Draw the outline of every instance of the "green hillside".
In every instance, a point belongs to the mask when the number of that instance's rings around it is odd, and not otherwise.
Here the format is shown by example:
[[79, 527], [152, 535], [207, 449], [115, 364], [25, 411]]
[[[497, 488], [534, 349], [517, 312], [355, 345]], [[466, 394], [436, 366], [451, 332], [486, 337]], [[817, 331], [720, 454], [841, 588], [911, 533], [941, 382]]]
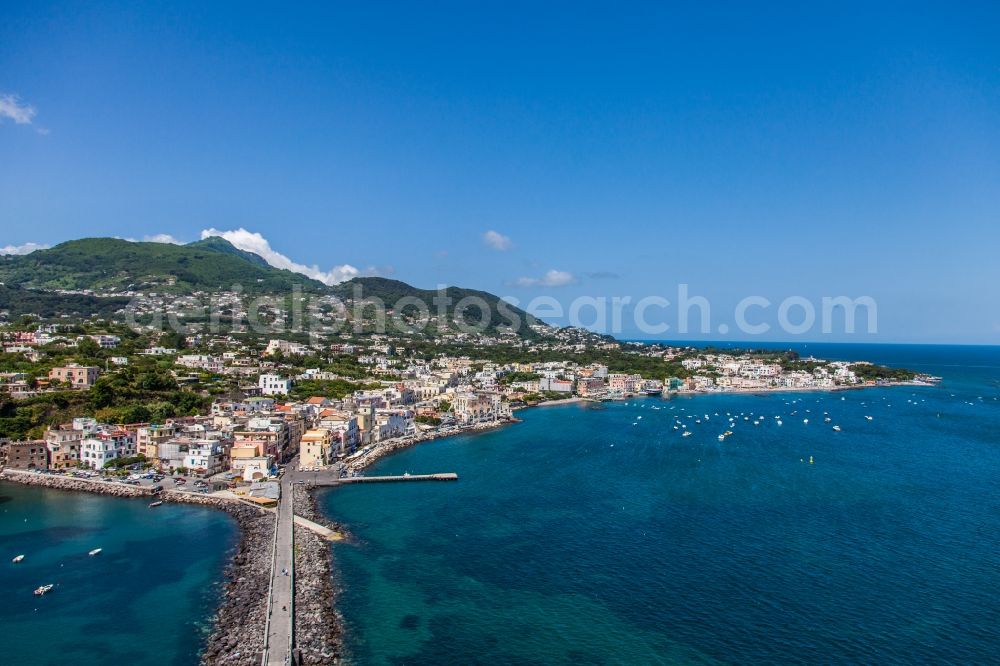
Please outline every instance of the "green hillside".
[[[331, 288], [335, 295], [343, 299], [354, 298], [359, 292], [362, 299], [379, 299], [389, 308], [404, 298], [417, 299], [425, 304], [432, 316], [437, 314], [438, 308], [433, 299], [439, 296], [438, 291], [417, 288], [398, 280], [375, 277], [353, 278]], [[490, 318], [485, 330], [495, 332], [499, 327], [511, 325], [510, 318], [501, 314], [500, 297], [487, 292], [456, 287], [447, 287], [443, 292], [450, 300], [446, 310], [449, 318], [455, 318], [455, 306], [463, 299], [470, 297], [480, 299], [489, 305]], [[524, 311], [507, 303], [503, 303], [504, 310], [520, 318], [522, 325], [519, 329], [519, 334], [523, 337], [532, 337], [533, 333], [525, 324], [539, 324], [538, 320]], [[473, 326], [482, 322], [480, 310], [474, 306], [465, 310], [464, 320]]]
[[236, 247], [226, 240], [217, 236], [212, 236], [207, 238], [187, 244], [185, 247], [210, 250], [224, 253], [243, 258], [248, 261], [262, 267], [270, 267], [264, 258], [254, 253], [243, 250]]
[[197, 291], [229, 290], [237, 283], [248, 293], [287, 293], [297, 284], [306, 292], [324, 292], [327, 288], [322, 283], [289, 271], [273, 268], [256, 255], [239, 250], [223, 239], [215, 238], [185, 246], [160, 243], [134, 242], [109, 238], [90, 238], [66, 242], [49, 249], [36, 251], [26, 255], [6, 257], [0, 262], [0, 283], [36, 289], [143, 291], [185, 294]]
[[128, 305], [129, 299], [124, 297], [111, 297], [105, 298], [80, 295], [67, 295], [50, 292], [20, 288], [13, 286], [0, 285], [0, 311], [5, 312], [11, 320], [23, 314], [37, 315], [42, 318], [53, 318], [63, 316], [85, 318], [94, 315], [109, 319]]
[[[0, 295], [0, 309], [7, 309], [11, 316], [23, 313], [35, 313], [43, 316], [76, 315], [90, 312], [108, 315], [123, 306], [116, 300], [73, 294], [57, 294], [52, 290], [134, 292], [187, 295], [197, 292], [228, 291], [238, 284], [247, 295], [289, 295], [297, 284], [305, 294], [333, 294], [343, 299], [353, 299], [359, 291], [361, 300], [379, 299], [389, 308], [404, 298], [417, 299], [425, 304], [432, 315], [437, 315], [436, 291], [416, 288], [401, 281], [375, 277], [357, 278], [332, 287], [296, 273], [272, 267], [260, 256], [237, 248], [218, 236], [185, 245], [127, 241], [109, 238], [90, 238], [65, 242], [52, 248], [18, 256], [0, 257], [0, 281], [6, 288]], [[539, 323], [536, 319], [487, 292], [449, 286], [444, 292], [452, 300], [447, 308], [448, 320], [456, 319], [455, 305], [465, 298], [474, 297], [486, 303], [490, 311], [485, 330], [491, 333], [511, 324], [512, 317], [520, 320], [519, 335], [532, 338], [534, 334], [525, 324]], [[469, 307], [461, 315], [471, 326], [481, 325], [482, 314], [477, 307]], [[431, 325], [427, 332], [433, 336], [440, 327]], [[404, 309], [405, 313], [416, 314], [415, 308]]]

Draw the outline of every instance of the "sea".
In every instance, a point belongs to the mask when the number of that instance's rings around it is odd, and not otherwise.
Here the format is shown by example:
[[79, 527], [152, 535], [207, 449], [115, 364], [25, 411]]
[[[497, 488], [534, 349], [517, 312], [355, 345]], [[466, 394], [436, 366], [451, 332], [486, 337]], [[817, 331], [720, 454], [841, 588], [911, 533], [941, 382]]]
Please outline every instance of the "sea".
[[[369, 474], [458, 472], [458, 482], [359, 485], [321, 491], [320, 508], [349, 529], [352, 538], [332, 545], [350, 664], [971, 664], [1000, 661], [1000, 347], [811, 344], [796, 346], [803, 355], [897, 365], [944, 377], [936, 386], [876, 388], [857, 391], [711, 395], [532, 408], [517, 413], [523, 422], [490, 432], [425, 443], [378, 462]], [[143, 501], [0, 484], [0, 664], [195, 664], [217, 602], [223, 569], [237, 539], [236, 527], [226, 513], [180, 504], [149, 509]], [[55, 591], [39, 599], [31, 590], [55, 582]]]
[[875, 388], [855, 391], [714, 395], [533, 408], [517, 413], [523, 422], [500, 430], [422, 444], [379, 462], [369, 474], [458, 472], [459, 482], [358, 485], [323, 491], [320, 506], [354, 534], [351, 540], [333, 545], [351, 662], [361, 664], [972, 664], [1000, 662], [1000, 348], [959, 346], [778, 344], [824, 358], [875, 361], [944, 377], [937, 386]]
[[[218, 608], [224, 568], [238, 541], [237, 525], [226, 513], [200, 506], [171, 504], [149, 509], [147, 499], [121, 498], [0, 483], [0, 664], [135, 665], [196, 665], [214, 614]], [[32, 595], [34, 588], [51, 583], [55, 589], [41, 597]], [[24, 554], [23, 562], [15, 564], [11, 558]], [[93, 557], [87, 554], [98, 547], [103, 550]]]

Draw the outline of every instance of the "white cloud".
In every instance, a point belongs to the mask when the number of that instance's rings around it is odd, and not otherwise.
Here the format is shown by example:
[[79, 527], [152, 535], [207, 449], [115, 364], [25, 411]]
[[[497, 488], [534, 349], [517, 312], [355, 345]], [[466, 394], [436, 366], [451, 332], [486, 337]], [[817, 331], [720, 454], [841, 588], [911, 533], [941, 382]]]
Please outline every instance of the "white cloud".
[[378, 275], [378, 270], [372, 267], [363, 272], [359, 269], [348, 264], [334, 266], [328, 271], [321, 271], [317, 265], [309, 266], [295, 262], [288, 257], [274, 250], [266, 238], [259, 233], [249, 231], [241, 227], [235, 230], [219, 230], [212, 228], [201, 231], [201, 239], [215, 236], [219, 236], [230, 242], [237, 248], [257, 254], [266, 260], [268, 264], [274, 267], [289, 270], [317, 280], [329, 285], [337, 284], [361, 275]]
[[4, 118], [12, 120], [17, 124], [31, 124], [33, 119], [37, 113], [35, 108], [28, 104], [22, 102], [17, 95], [9, 94], [0, 95], [0, 121]]
[[169, 234], [161, 233], [162, 234], [148, 235], [144, 236], [142, 240], [146, 242], [165, 243], [170, 244], [181, 245], [185, 243]]
[[129, 237], [113, 236], [113, 238], [130, 242], [145, 242], [164, 243], [182, 245], [185, 243], [169, 234], [161, 233], [162, 234], [144, 235], [141, 239], [133, 237]]
[[547, 272], [540, 278], [522, 277], [514, 281], [516, 285], [522, 287], [535, 287], [539, 286], [546, 287], [560, 287], [575, 283], [576, 279], [574, 275], [568, 272], [552, 269]]
[[512, 248], [513, 244], [510, 238], [494, 230], [489, 230], [483, 234], [482, 238], [485, 243], [492, 248], [498, 251], [505, 251]]
[[50, 248], [50, 246], [46, 244], [41, 244], [29, 242], [19, 246], [9, 245], [0, 247], [0, 255], [23, 255], [28, 254], [37, 250]]

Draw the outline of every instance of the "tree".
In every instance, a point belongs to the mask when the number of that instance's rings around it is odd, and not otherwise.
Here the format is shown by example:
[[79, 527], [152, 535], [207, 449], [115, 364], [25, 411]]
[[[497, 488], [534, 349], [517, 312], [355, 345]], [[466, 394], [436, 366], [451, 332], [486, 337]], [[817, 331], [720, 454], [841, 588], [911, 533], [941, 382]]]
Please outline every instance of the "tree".
[[158, 369], [151, 372], [147, 372], [140, 375], [136, 383], [137, 387], [144, 391], [159, 391], [172, 390], [177, 388], [177, 383], [169, 372]]
[[186, 340], [184, 335], [177, 331], [167, 331], [161, 335], [159, 341], [161, 346], [170, 349], [183, 349], [186, 345]]
[[176, 407], [173, 403], [166, 401], [158, 401], [148, 405], [150, 412], [150, 421], [157, 423], [162, 423], [168, 418], [175, 416], [177, 411]]
[[112, 379], [107, 377], [100, 377], [91, 388], [89, 394], [90, 402], [93, 409], [99, 409], [111, 406], [115, 398], [115, 392]]
[[123, 423], [136, 423], [147, 422], [151, 420], [151, 411], [143, 405], [131, 405], [122, 408], [119, 416]]
[[82, 337], [77, 340], [77, 350], [78, 354], [86, 358], [96, 358], [100, 352], [101, 349], [97, 342], [88, 337]]

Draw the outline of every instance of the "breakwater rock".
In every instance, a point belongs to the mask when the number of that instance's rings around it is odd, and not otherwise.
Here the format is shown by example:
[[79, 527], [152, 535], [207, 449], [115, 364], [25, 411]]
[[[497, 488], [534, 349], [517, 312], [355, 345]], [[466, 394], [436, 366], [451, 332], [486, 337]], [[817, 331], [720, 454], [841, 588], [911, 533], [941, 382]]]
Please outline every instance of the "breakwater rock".
[[59, 475], [7, 469], [0, 473], [0, 479], [22, 484], [57, 489], [88, 492], [105, 495], [121, 497], [148, 497], [153, 494], [151, 489], [117, 482], [109, 482], [63, 476]]
[[271, 545], [274, 537], [275, 515], [271, 512], [228, 500], [173, 491], [165, 491], [161, 494], [162, 500], [209, 505], [227, 511], [239, 523], [241, 539], [226, 570], [222, 602], [213, 623], [213, 630], [208, 639], [200, 661], [203, 665], [255, 666], [260, 663], [264, 644], [264, 632], [271, 565]]
[[463, 435], [477, 434], [501, 428], [507, 425], [522, 422], [517, 418], [513, 416], [486, 423], [480, 423], [465, 427], [457, 431], [445, 433], [436, 430], [432, 430], [413, 436], [384, 440], [376, 445], [364, 456], [345, 465], [346, 469], [350, 472], [360, 472], [381, 459], [403, 450], [421, 443]]
[[[340, 663], [343, 646], [343, 619], [334, 606], [340, 591], [334, 584], [332, 573], [332, 555], [330, 543], [308, 529], [296, 525], [294, 535], [296, 547], [295, 560], [295, 611], [296, 643], [301, 655], [301, 663], [309, 665]], [[298, 487], [293, 492], [293, 507], [295, 514], [333, 529], [339, 528], [323, 518], [317, 509], [315, 499], [310, 492]]]

